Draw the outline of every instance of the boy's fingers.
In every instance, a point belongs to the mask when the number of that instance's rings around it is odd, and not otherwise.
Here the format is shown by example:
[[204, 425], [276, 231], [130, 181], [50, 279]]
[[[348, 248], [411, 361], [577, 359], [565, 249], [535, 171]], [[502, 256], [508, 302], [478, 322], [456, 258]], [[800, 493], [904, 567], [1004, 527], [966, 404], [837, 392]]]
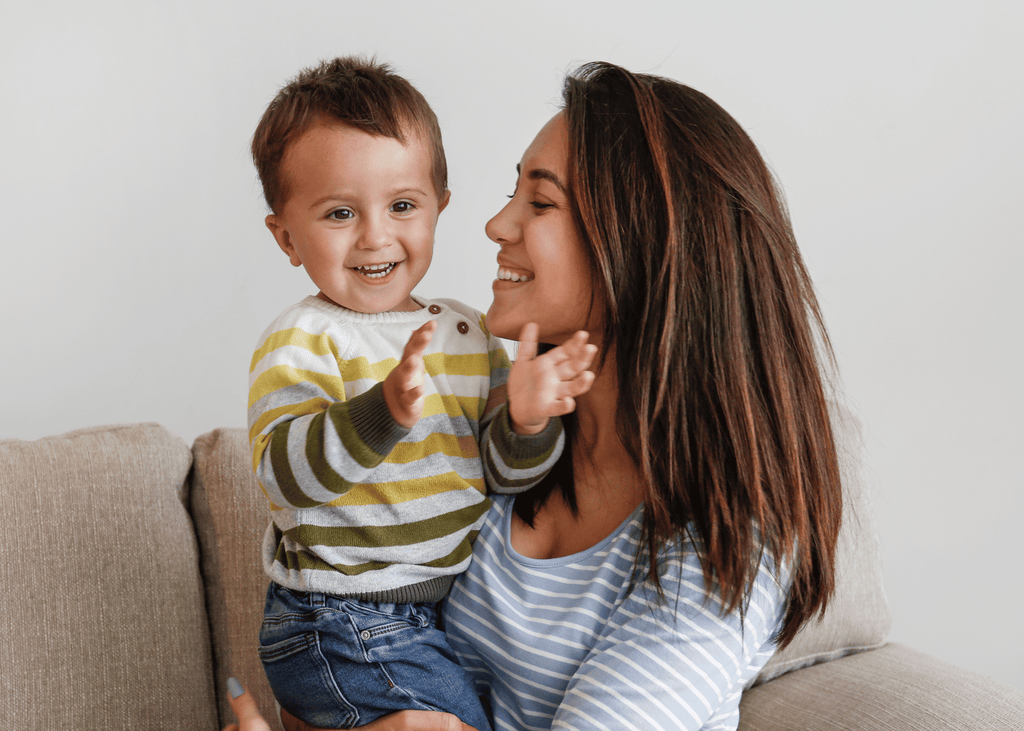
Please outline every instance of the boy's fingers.
[[564, 384], [564, 393], [569, 396], [576, 397], [585, 393], [590, 390], [595, 378], [595, 374], [590, 371], [583, 371], [569, 381]]
[[418, 401], [424, 398], [426, 389], [421, 385], [415, 385], [402, 392], [400, 396], [400, 400], [405, 408], [409, 408]]
[[422, 357], [417, 354], [402, 361], [397, 368], [398, 372], [398, 380], [397, 384], [401, 392], [407, 392], [418, 387], [422, 387], [424, 380], [424, 365]]
[[528, 361], [533, 359], [537, 355], [539, 326], [533, 322], [529, 322], [523, 326], [518, 339], [519, 343], [516, 360]]
[[243, 731], [270, 731], [270, 727], [260, 714], [253, 696], [234, 678], [228, 680], [229, 702], [235, 715], [240, 723], [235, 727]]
[[403, 351], [403, 360], [407, 359], [415, 355], [422, 355], [431, 341], [437, 326], [437, 321], [430, 320], [412, 333]]

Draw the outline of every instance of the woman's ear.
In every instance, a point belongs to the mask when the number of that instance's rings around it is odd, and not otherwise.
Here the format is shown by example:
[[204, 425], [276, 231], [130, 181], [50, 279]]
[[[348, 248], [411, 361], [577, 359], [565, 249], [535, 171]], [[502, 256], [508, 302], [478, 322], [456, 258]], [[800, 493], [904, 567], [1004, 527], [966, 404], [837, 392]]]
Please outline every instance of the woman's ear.
[[298, 267], [303, 264], [294, 245], [291, 241], [289, 232], [285, 227], [282, 220], [276, 214], [270, 214], [265, 219], [265, 224], [272, 234], [282, 251], [288, 256], [290, 261], [293, 266]]

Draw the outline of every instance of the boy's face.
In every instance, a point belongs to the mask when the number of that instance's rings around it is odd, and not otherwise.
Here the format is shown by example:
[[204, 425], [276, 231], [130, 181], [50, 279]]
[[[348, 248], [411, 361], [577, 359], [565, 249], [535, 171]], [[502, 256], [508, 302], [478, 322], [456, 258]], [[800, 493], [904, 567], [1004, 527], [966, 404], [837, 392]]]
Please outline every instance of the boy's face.
[[267, 215], [266, 224], [294, 266], [302, 265], [320, 291], [317, 296], [352, 310], [367, 313], [419, 309], [409, 295], [427, 271], [431, 260], [434, 232], [439, 213], [448, 202], [448, 191], [440, 201], [433, 184], [431, 153], [418, 134], [407, 134], [405, 146], [396, 139], [372, 135], [339, 123], [315, 125], [288, 148], [281, 165], [289, 195], [279, 215]]

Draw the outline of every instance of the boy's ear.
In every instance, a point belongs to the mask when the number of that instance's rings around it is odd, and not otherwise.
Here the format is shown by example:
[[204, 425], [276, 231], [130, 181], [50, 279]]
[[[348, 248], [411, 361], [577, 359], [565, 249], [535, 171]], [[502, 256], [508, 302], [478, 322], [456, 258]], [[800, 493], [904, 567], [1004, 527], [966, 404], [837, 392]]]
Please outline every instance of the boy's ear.
[[288, 256], [292, 266], [299, 267], [302, 263], [295, 248], [290, 239], [290, 235], [277, 215], [271, 214], [265, 217], [265, 224], [272, 234], [282, 251]]
[[445, 209], [449, 202], [450, 198], [450, 190], [445, 190], [441, 199], [439, 203], [438, 210], [438, 215]]

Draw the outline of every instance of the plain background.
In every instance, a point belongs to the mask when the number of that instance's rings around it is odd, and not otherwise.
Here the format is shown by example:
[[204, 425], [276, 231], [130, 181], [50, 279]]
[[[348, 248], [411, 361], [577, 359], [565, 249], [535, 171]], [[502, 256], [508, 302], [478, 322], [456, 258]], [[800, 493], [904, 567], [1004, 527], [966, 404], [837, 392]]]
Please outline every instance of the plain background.
[[262, 223], [266, 212], [246, 147], [263, 107], [296, 70], [324, 58], [355, 52], [380, 55], [421, 89], [441, 119], [450, 166], [452, 199], [438, 226], [433, 267], [417, 291], [488, 307], [497, 251], [482, 229], [513, 189], [516, 162], [542, 123], [556, 111], [563, 73], [582, 60], [605, 60], [678, 79], [712, 96], [750, 132], [785, 188], [799, 241], [815, 281], [840, 364], [844, 398], [866, 426], [866, 471], [882, 536], [887, 589], [894, 617], [891, 638], [1024, 690], [1024, 640], [1019, 621], [1024, 592], [1018, 535], [1024, 510], [1021, 340], [1024, 184], [1024, 3], [863, 0], [855, 5], [815, 2], [597, 2], [174, 2], [4, 2], [0, 27], [0, 235], [3, 241], [0, 265], [0, 437], [29, 439], [100, 423], [158, 421], [189, 441], [216, 426], [245, 426], [247, 366], [256, 338], [281, 309], [312, 291], [302, 271], [290, 268]]

